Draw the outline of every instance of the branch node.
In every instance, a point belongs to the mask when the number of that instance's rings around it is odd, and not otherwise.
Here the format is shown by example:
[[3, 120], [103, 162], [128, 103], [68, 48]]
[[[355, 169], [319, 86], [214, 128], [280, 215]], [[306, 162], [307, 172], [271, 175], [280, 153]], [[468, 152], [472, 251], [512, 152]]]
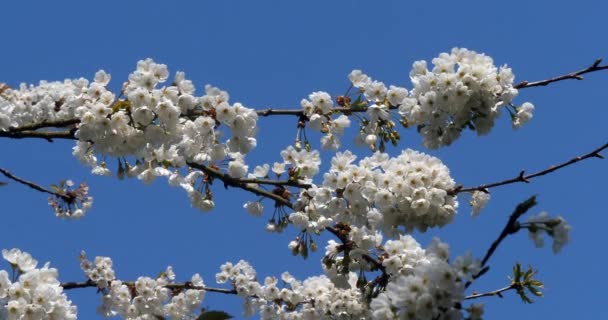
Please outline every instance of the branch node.
[[597, 58], [599, 59], [596, 59], [592, 66], [592, 68], [596, 68], [601, 64], [602, 60], [602, 58]]
[[530, 183], [530, 182], [525, 176], [525, 171], [523, 170], [521, 170], [518, 177], [519, 180], [526, 183]]

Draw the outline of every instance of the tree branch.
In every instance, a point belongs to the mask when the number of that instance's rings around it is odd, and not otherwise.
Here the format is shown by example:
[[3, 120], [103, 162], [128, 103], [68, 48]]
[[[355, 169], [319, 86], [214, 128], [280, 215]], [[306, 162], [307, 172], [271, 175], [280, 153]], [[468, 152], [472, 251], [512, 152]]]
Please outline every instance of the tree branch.
[[531, 82], [525, 81], [519, 83], [514, 86], [514, 88], [519, 89], [541, 86], [545, 86], [551, 83], [569, 79], [583, 80], [584, 78], [581, 76], [584, 74], [602, 70], [608, 69], [608, 65], [601, 66], [602, 59], [598, 58], [593, 64], [586, 68], [573, 72], [563, 75], [544, 80]]
[[269, 179], [247, 178], [241, 178], [237, 179], [233, 178], [235, 182], [251, 184], [262, 184], [280, 186], [288, 186], [307, 189], [313, 186], [310, 184], [302, 183], [292, 180], [273, 180]]
[[78, 139], [74, 136], [75, 130], [65, 131], [41, 131], [23, 130], [19, 130], [22, 128], [16, 128], [15, 131], [0, 131], [0, 137], [5, 137], [14, 139], [31, 138], [41, 138], [53, 143], [53, 139], [63, 139], [76, 140]]
[[449, 191], [448, 194], [453, 195], [464, 192], [479, 191], [487, 192], [487, 189], [499, 186], [520, 182], [529, 183], [529, 179], [545, 175], [562, 168], [584, 160], [590, 158], [598, 158], [602, 159], [605, 157], [599, 153], [608, 148], [608, 143], [607, 143], [588, 153], [571, 159], [558, 165], [553, 165], [548, 168], [526, 176], [524, 170], [521, 171], [518, 176], [501, 181], [481, 185], [474, 187], [464, 187], [460, 185]]
[[9, 128], [9, 132], [27, 131], [31, 131], [43, 128], [61, 128], [80, 123], [80, 119], [66, 119], [68, 120], [49, 121], [45, 121], [28, 125], [17, 127], [13, 127]]
[[[234, 289], [230, 289], [216, 288], [204, 286], [196, 286], [189, 282], [182, 283], [176, 283], [163, 286], [168, 289], [175, 290], [185, 290], [189, 289], [200, 290], [204, 290], [208, 292], [214, 292], [228, 294], [232, 294], [236, 295], [237, 291]], [[93, 287], [97, 287], [96, 283], [90, 280], [80, 282], [64, 282], [60, 284], [64, 290], [71, 290], [76, 289]], [[135, 282], [121, 282], [128, 286], [135, 286]]]
[[37, 184], [18, 177], [14, 175], [5, 169], [4, 168], [0, 168], [0, 173], [10, 179], [27, 186], [31, 188], [40, 192], [47, 193], [49, 194], [65, 200], [69, 201], [73, 199], [67, 195], [55, 192], [51, 190], [45, 188]]
[[[518, 205], [510, 216], [505, 226], [498, 237], [494, 241], [488, 249], [484, 257], [481, 262], [481, 270], [473, 276], [473, 279], [477, 279], [488, 271], [490, 268], [485, 266], [503, 240], [508, 236], [515, 233], [520, 230], [520, 226], [517, 220], [531, 208], [536, 205], [536, 196], [533, 196]], [[468, 281], [465, 285], [465, 288], [468, 288], [472, 283], [472, 281]]]
[[212, 177], [223, 181], [226, 187], [230, 186], [242, 189], [253, 193], [257, 195], [272, 199], [278, 204], [286, 206], [293, 209], [293, 204], [289, 200], [285, 198], [280, 195], [261, 189], [250, 186], [246, 183], [232, 177], [216, 169], [203, 165], [195, 163], [190, 162], [186, 163], [191, 167], [202, 171], [206, 174]]

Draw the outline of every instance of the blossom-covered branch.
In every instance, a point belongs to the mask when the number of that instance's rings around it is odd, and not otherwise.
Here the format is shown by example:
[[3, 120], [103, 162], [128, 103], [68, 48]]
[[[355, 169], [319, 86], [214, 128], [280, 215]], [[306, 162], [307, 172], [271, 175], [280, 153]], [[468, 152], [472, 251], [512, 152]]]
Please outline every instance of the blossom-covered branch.
[[597, 158], [602, 159], [605, 157], [600, 153], [604, 150], [608, 148], [608, 143], [606, 143], [601, 146], [586, 154], [576, 157], [557, 165], [553, 165], [546, 169], [530, 174], [526, 175], [523, 169], [516, 177], [496, 182], [481, 185], [473, 187], [464, 187], [460, 184], [448, 192], [453, 195], [464, 192], [478, 191], [487, 192], [487, 189], [499, 186], [520, 182], [529, 183], [530, 179], [548, 174], [565, 167], [589, 158]]
[[[205, 286], [199, 286], [195, 285], [191, 282], [185, 282], [181, 283], [172, 283], [164, 285], [165, 288], [175, 291], [186, 290], [190, 289], [199, 290], [203, 290], [209, 292], [221, 293], [228, 294], [237, 294], [237, 291], [233, 289], [218, 288]], [[65, 290], [69, 290], [85, 288], [98, 287], [97, 283], [91, 280], [75, 282], [63, 282], [59, 285]], [[133, 287], [135, 286], [135, 281], [122, 281], [122, 284]]]

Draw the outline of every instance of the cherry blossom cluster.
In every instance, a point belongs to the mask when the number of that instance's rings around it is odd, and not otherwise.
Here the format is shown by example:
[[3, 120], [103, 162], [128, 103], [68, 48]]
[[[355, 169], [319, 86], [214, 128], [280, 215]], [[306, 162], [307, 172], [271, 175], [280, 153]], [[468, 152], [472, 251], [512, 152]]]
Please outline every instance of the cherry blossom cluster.
[[[78, 79], [67, 79], [62, 82], [54, 82], [40, 81], [38, 86], [22, 84], [18, 89], [14, 89], [3, 87], [0, 93], [0, 130], [5, 131], [14, 126], [14, 128], [36, 123], [49, 122], [74, 119], [76, 108], [94, 100], [89, 93], [90, 89], [95, 90], [97, 81], [89, 86], [89, 81], [83, 77]], [[98, 98], [104, 101], [110, 101], [110, 104], [114, 99], [114, 94], [106, 91], [103, 97], [99, 96]], [[98, 73], [101, 77], [104, 73]], [[96, 93], [90, 92], [93, 96]]]
[[357, 278], [355, 274], [351, 273], [346, 287], [338, 287], [330, 279], [323, 275], [310, 277], [303, 281], [299, 281], [287, 272], [282, 273], [281, 278], [286, 287], [281, 288], [278, 279], [274, 277], [265, 277], [263, 285], [257, 281], [256, 273], [252, 266], [245, 261], [241, 260], [237, 264], [228, 263], [221, 265], [221, 272], [216, 275], [217, 283], [231, 282], [240, 296], [244, 298], [244, 315], [250, 317], [259, 312], [261, 319], [314, 319], [347, 317], [351, 319], [367, 319], [370, 315], [369, 311], [355, 282]]
[[330, 150], [338, 150], [341, 145], [340, 136], [344, 134], [344, 129], [350, 126], [351, 122], [347, 116], [343, 114], [335, 118], [332, 117], [334, 106], [331, 96], [327, 92], [317, 91], [319, 92], [314, 92], [309, 95], [309, 100], [304, 99], [300, 102], [305, 116], [307, 116], [309, 121], [309, 127], [325, 134], [321, 139], [321, 145], [323, 149]]
[[414, 62], [410, 77], [414, 87], [410, 94], [410, 99], [405, 100], [399, 107], [399, 112], [408, 121], [418, 126], [425, 145], [430, 148], [437, 148], [441, 146], [449, 145], [460, 136], [461, 131], [466, 128], [474, 130], [480, 135], [488, 133], [493, 126], [495, 119], [499, 116], [501, 108], [512, 107], [516, 112], [511, 112], [514, 128], [522, 125], [532, 117], [533, 105], [528, 102], [518, 109], [512, 105], [513, 98], [517, 96], [518, 90], [513, 87], [514, 76], [511, 69], [505, 65], [499, 68], [495, 66], [491, 57], [463, 48], [455, 48], [449, 53], [443, 53], [432, 60], [433, 68], [429, 71], [426, 61], [418, 61]]
[[451, 221], [458, 206], [457, 198], [447, 193], [455, 184], [449, 173], [449, 169], [437, 158], [407, 148], [399, 156], [391, 158], [388, 154], [378, 152], [359, 161], [358, 165], [354, 164], [356, 156], [349, 151], [339, 152], [332, 158], [330, 170], [325, 173], [322, 185], [303, 190], [294, 206], [295, 212], [290, 215], [290, 221], [298, 227], [316, 233], [333, 223], [341, 222], [356, 226], [369, 226], [375, 229], [383, 229], [388, 235], [399, 233], [399, 227], [404, 227], [407, 232], [416, 229], [423, 231], [430, 227], [443, 226]]
[[0, 319], [31, 319], [35, 320], [56, 319], [77, 319], [77, 309], [67, 298], [58, 280], [58, 271], [54, 268], [50, 268], [48, 262], [42, 268], [37, 268], [38, 263], [29, 253], [14, 249], [8, 250], [4, 249], [2, 253], [3, 258], [10, 263], [13, 274], [12, 279], [6, 270], [0, 270]]
[[[231, 283], [239, 296], [244, 299], [244, 315], [248, 317], [259, 313], [262, 319], [312, 319], [348, 317], [350, 319], [462, 319], [460, 306], [464, 298], [465, 282], [471, 279], [481, 268], [479, 261], [472, 258], [471, 254], [455, 258], [453, 264], [449, 263], [449, 246], [435, 238], [425, 251], [410, 235], [402, 235], [399, 239], [387, 241], [383, 246], [376, 242], [382, 239], [367, 239], [370, 245], [379, 248], [383, 273], [382, 277], [387, 281], [386, 290], [376, 290], [379, 282], [365, 280], [360, 275], [371, 270], [368, 260], [362, 258], [361, 251], [369, 252], [360, 248], [350, 252], [348, 269], [361, 273], [339, 271], [337, 266], [345, 264], [344, 256], [337, 256], [345, 248], [332, 240], [328, 243], [324, 265], [325, 275], [313, 276], [301, 281], [295, 279], [291, 274], [284, 272], [281, 276], [283, 287], [279, 283], [279, 279], [267, 276], [262, 283], [258, 282], [255, 269], [248, 263], [242, 260], [235, 264], [227, 263], [221, 266], [221, 271], [215, 276], [218, 283]], [[480, 305], [468, 309], [471, 313], [480, 314], [484, 311]], [[350, 232], [349, 237], [359, 244], [357, 232]]]
[[544, 235], [545, 233], [553, 239], [552, 249], [554, 253], [558, 253], [564, 245], [566, 245], [570, 240], [570, 232], [572, 228], [563, 217], [559, 216], [551, 218], [548, 213], [543, 211], [537, 215], [529, 218], [527, 223], [522, 224], [521, 227], [526, 227], [529, 231], [529, 235], [537, 247], [544, 247]]
[[48, 198], [48, 202], [55, 212], [56, 216], [62, 218], [78, 219], [84, 216], [91, 207], [93, 201], [93, 197], [89, 195], [89, 188], [86, 183], [82, 183], [76, 188], [74, 188], [74, 182], [71, 180], [60, 181], [59, 185], [52, 185], [51, 187], [56, 194]]
[[[177, 72], [171, 84], [167, 86], [159, 86], [167, 81], [170, 73], [165, 65], [147, 59], [138, 62], [136, 70], [130, 75], [118, 98], [106, 88], [111, 78], [103, 69], [97, 72], [92, 82], [82, 78], [60, 82], [42, 82], [37, 86], [22, 85], [19, 89], [3, 89], [0, 95], [0, 130], [4, 131], [29, 125], [68, 120], [74, 120], [76, 143], [73, 153], [81, 162], [91, 167], [94, 174], [111, 175], [112, 171], [108, 168], [107, 157], [114, 157], [118, 159], [117, 177], [136, 177], [148, 184], [160, 175], [178, 180], [178, 169], [186, 166], [188, 162], [206, 165], [213, 165], [228, 158], [230, 171], [236, 178], [246, 176], [247, 168], [243, 157], [256, 146], [257, 112], [238, 103], [230, 104], [228, 93], [207, 84], [204, 96], [195, 96], [195, 88], [191, 81], [186, 79], [184, 72]], [[185, 188], [194, 206], [207, 210], [212, 202], [211, 195], [201, 188], [195, 188], [184, 183], [173, 183]], [[80, 216], [85, 209], [81, 208], [74, 216]], [[66, 216], [64, 211], [57, 209], [60, 216]]]
[[297, 179], [307, 182], [312, 181], [312, 177], [318, 173], [320, 169], [321, 162], [320, 153], [316, 150], [298, 150], [291, 146], [288, 146], [285, 150], [281, 151], [281, 155], [284, 161], [283, 165], [290, 165], [292, 170], [294, 171], [292, 176]]
[[[396, 144], [400, 137], [391, 118], [391, 109], [397, 109], [402, 118], [400, 122], [407, 127], [416, 125], [426, 147], [433, 149], [449, 145], [458, 138], [463, 130], [468, 128], [475, 131], [480, 135], [488, 133], [493, 126], [502, 109], [507, 109], [511, 117], [513, 128], [519, 128], [531, 119], [534, 107], [529, 101], [519, 106], [512, 104], [519, 91], [513, 86], [514, 76], [511, 69], [506, 66], [496, 67], [491, 57], [463, 48], [453, 48], [451, 53], [442, 53], [432, 60], [433, 67], [429, 71], [426, 60], [416, 61], [410, 73], [413, 88], [410, 92], [405, 88], [392, 85], [388, 87], [382, 82], [373, 79], [360, 70], [353, 70], [348, 76], [358, 96], [353, 102], [349, 95], [334, 97], [339, 106], [347, 108], [355, 112], [366, 110], [366, 117], [362, 118], [357, 143], [368, 146], [374, 150], [384, 151], [386, 143]], [[302, 100], [301, 105], [305, 114], [310, 122], [310, 127], [327, 134], [321, 140], [323, 148], [337, 150], [341, 144], [336, 134], [341, 134], [351, 123], [343, 116], [333, 119], [331, 115], [335, 110], [331, 96], [325, 92], [313, 92], [308, 99]]]
[[[170, 266], [155, 279], [147, 277], [140, 277], [133, 283], [125, 283], [116, 279], [112, 265], [112, 260], [107, 257], [96, 257], [93, 262], [87, 260], [84, 251], [81, 255], [81, 267], [88, 279], [96, 283], [103, 294], [102, 304], [97, 310], [102, 316], [111, 317], [118, 315], [124, 319], [154, 319], [168, 317], [175, 319], [195, 319], [205, 294], [205, 290], [195, 289], [188, 289], [175, 291], [166, 287], [174, 282], [175, 274]], [[201, 276], [195, 273], [190, 280], [190, 286], [200, 288], [205, 287]]]
[[357, 88], [361, 95], [354, 101], [347, 97], [342, 97], [343, 104], [355, 110], [362, 109], [366, 109], [367, 118], [364, 118], [361, 122], [359, 133], [355, 140], [356, 144], [369, 146], [373, 151], [378, 150], [384, 153], [385, 143], [389, 142], [395, 145], [401, 137], [395, 127], [395, 123], [391, 119], [390, 110], [404, 103], [404, 99], [408, 98], [408, 92], [406, 88], [391, 85], [388, 89], [384, 83], [373, 79], [359, 70], [353, 70], [348, 77], [351, 82], [352, 87]]
[[457, 257], [451, 266], [448, 262], [449, 256], [449, 249], [448, 245], [435, 238], [426, 250], [421, 248], [414, 238], [408, 235], [404, 235], [397, 240], [390, 240], [385, 243], [382, 255], [384, 259], [382, 263], [390, 277], [385, 291], [381, 292], [370, 304], [374, 319], [416, 319], [420, 320], [433, 319], [458, 319], [462, 317], [461, 310], [456, 307], [457, 303], [461, 303], [464, 298], [464, 281], [472, 279], [473, 275], [480, 270], [480, 262], [472, 257], [470, 253], [464, 256]]

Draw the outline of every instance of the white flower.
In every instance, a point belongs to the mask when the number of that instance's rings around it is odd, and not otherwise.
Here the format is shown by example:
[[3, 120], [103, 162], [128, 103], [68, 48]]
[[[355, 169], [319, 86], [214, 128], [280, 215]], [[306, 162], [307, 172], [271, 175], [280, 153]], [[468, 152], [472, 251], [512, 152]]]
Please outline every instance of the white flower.
[[481, 263], [478, 259], [474, 259], [470, 251], [465, 255], [456, 257], [452, 266], [457, 270], [459, 277], [466, 279], [469, 281], [473, 281], [473, 276], [477, 274], [481, 269]]
[[474, 303], [475, 304], [471, 304], [469, 308], [467, 308], [467, 311], [469, 311], [469, 318], [467, 319], [474, 320], [480, 320], [484, 319], [482, 318], [484, 311], [484, 304], [482, 303]]
[[569, 235], [572, 228], [566, 221], [565, 219], [560, 216], [556, 218], [558, 224], [553, 227], [553, 231], [552, 236], [554, 241], [552, 247], [554, 253], [558, 253], [564, 245], [565, 245], [571, 240]]
[[7, 297], [9, 289], [11, 285], [11, 282], [9, 278], [8, 272], [4, 270], [0, 270], [0, 299], [3, 299]]
[[242, 159], [235, 159], [237, 160], [230, 161], [228, 167], [228, 173], [231, 177], [236, 178], [242, 178], [246, 176], [247, 174], [248, 166], [244, 163]]
[[365, 90], [364, 92], [365, 96], [368, 100], [376, 102], [380, 102], [384, 100], [386, 97], [387, 93], [387, 89], [383, 82], [376, 81], [374, 80], [373, 82], [369, 83], [365, 86]]
[[534, 110], [534, 106], [532, 103], [526, 102], [523, 104], [518, 108], [517, 109], [517, 113], [514, 117], [512, 123], [514, 128], [518, 128], [520, 127], [529, 121], [533, 117], [532, 113]]
[[99, 84], [103, 86], [106, 86], [109, 82], [111, 78], [110, 74], [108, 74], [103, 70], [99, 70], [95, 75], [94, 81]]
[[17, 249], [18, 248], [14, 248], [10, 250], [3, 249], [2, 252], [2, 257], [12, 265], [16, 266], [17, 264], [18, 259], [21, 254], [21, 250]]
[[254, 168], [253, 175], [257, 178], [264, 178], [268, 176], [269, 169], [269, 165], [267, 164], [265, 164], [261, 166], [257, 166]]
[[471, 199], [469, 203], [472, 207], [472, 211], [471, 215], [474, 217], [478, 216], [481, 211], [486, 205], [487, 203], [490, 199], [490, 193], [488, 192], [478, 191], [474, 191], [471, 196]]
[[569, 234], [572, 228], [565, 220], [563, 217], [559, 216], [555, 218], [550, 218], [547, 212], [542, 212], [537, 215], [533, 216], [528, 219], [528, 224], [526, 227], [529, 231], [529, 236], [535, 243], [536, 247], [542, 247], [544, 243], [543, 234], [546, 233], [553, 238], [553, 243], [552, 248], [554, 253], [558, 253], [564, 245], [568, 243], [570, 239]]
[[408, 94], [407, 90], [405, 88], [397, 87], [391, 85], [387, 93], [387, 97], [389, 102], [392, 106], [397, 106], [401, 105]]
[[254, 216], [258, 216], [258, 217], [262, 215], [264, 208], [260, 201], [249, 201], [243, 206], [248, 212], [250, 214]]
[[367, 75], [363, 74], [361, 70], [353, 70], [348, 76], [354, 87], [359, 88], [365, 88], [371, 81], [371, 80]]
[[282, 163], [274, 162], [272, 169], [272, 172], [279, 176], [284, 173], [286, 172], [285, 165], [285, 163]]

